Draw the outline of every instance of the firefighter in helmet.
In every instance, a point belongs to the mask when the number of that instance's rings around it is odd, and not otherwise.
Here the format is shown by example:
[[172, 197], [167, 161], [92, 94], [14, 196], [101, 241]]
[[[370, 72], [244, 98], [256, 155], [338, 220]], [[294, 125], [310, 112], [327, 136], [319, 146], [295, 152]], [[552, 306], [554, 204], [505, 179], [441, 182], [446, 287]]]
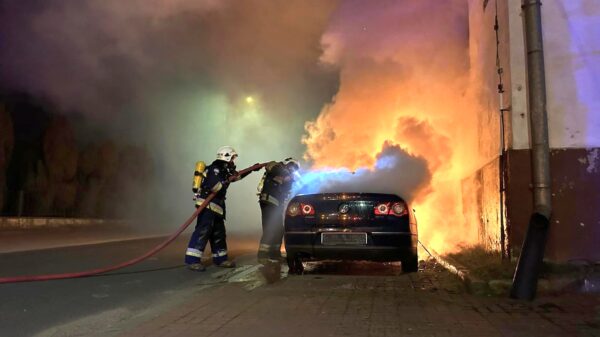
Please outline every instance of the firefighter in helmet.
[[283, 236], [283, 218], [285, 203], [289, 197], [296, 173], [299, 168], [299, 162], [292, 158], [287, 158], [281, 162], [269, 162], [265, 167], [265, 172], [259, 184], [258, 188], [259, 202], [261, 210], [262, 224], [263, 231], [257, 256], [259, 263], [265, 264], [270, 261], [274, 262], [280, 260], [281, 256], [280, 250]]
[[[191, 236], [185, 256], [185, 262], [189, 269], [196, 271], [205, 271], [205, 267], [201, 262], [202, 255], [208, 242], [210, 242], [213, 262], [216, 266], [231, 268], [235, 267], [235, 263], [228, 260], [226, 238], [226, 232], [224, 222], [226, 214], [225, 202], [227, 190], [230, 182], [230, 177], [237, 175], [236, 167], [234, 162], [238, 155], [231, 146], [224, 146], [218, 149], [215, 162], [204, 168], [204, 162], [198, 162], [194, 176], [193, 192], [197, 207], [204, 202], [205, 198], [213, 192], [217, 194], [198, 216], [195, 230]], [[248, 172], [236, 178], [237, 181], [252, 172]]]

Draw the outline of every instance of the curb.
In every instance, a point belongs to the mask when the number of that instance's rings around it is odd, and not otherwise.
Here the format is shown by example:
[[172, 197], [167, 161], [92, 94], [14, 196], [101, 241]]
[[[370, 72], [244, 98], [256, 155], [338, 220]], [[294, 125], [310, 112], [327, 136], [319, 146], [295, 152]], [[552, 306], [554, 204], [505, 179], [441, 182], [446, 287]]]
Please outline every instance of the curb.
[[31, 229], [38, 228], [51, 228], [75, 226], [78, 227], [103, 225], [107, 224], [116, 225], [123, 225], [128, 223], [128, 220], [106, 219], [82, 218], [69, 218], [47, 217], [0, 217], [0, 231], [5, 230]]

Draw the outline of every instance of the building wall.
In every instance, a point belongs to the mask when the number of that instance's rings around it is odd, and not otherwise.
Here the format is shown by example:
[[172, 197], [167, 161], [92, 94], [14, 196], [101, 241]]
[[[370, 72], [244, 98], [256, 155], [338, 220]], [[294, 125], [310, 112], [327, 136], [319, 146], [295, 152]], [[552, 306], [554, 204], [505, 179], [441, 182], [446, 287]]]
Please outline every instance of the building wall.
[[[478, 123], [479, 155], [482, 159], [481, 163], [487, 163], [500, 155], [500, 140], [501, 136], [500, 123], [501, 117], [500, 108], [508, 106], [510, 98], [508, 94], [503, 96], [503, 102], [500, 102], [501, 96], [498, 90], [499, 79], [496, 62], [496, 33], [494, 29], [496, 11], [493, 1], [488, 2], [485, 8], [483, 0], [469, 0], [469, 46], [471, 85], [479, 108]], [[499, 1], [498, 6], [499, 36], [500, 41], [499, 50], [501, 66], [505, 70], [509, 66], [508, 53], [508, 24], [506, 3]], [[510, 72], [504, 71], [503, 78], [505, 87], [510, 89]], [[511, 120], [506, 117], [506, 121]]]
[[[551, 161], [553, 211], [546, 254], [546, 258], [557, 261], [566, 261], [574, 259], [600, 260], [600, 254], [596, 246], [600, 239], [600, 213], [593, 205], [600, 204], [600, 165], [598, 161], [600, 140], [600, 55], [600, 0], [544, 0], [542, 6], [542, 17], [547, 94], [547, 106]], [[533, 207], [531, 190], [530, 145], [527, 107], [526, 58], [523, 35], [523, 21], [521, 13], [521, 0], [508, 0], [508, 13], [510, 37], [511, 107], [511, 138], [506, 169], [507, 183], [506, 199], [508, 236], [511, 250], [516, 251], [520, 249]]]
[[594, 0], [545, 0], [543, 7], [544, 36], [549, 118], [550, 144], [551, 148], [575, 148], [580, 147], [591, 148], [600, 146], [600, 1]]
[[[559, 261], [575, 259], [600, 260], [595, 244], [600, 241], [600, 213], [588, 204], [600, 204], [600, 44], [600, 0], [545, 0], [542, 6], [543, 33], [546, 65], [547, 105], [551, 158], [552, 186], [554, 209], [546, 253], [547, 258]], [[501, 67], [504, 71], [504, 97], [499, 97], [497, 91], [498, 77], [496, 71], [496, 38], [493, 30], [496, 0], [489, 0], [485, 9], [483, 0], [469, 0], [470, 52], [473, 81], [482, 87], [476, 92], [479, 100], [479, 151], [486, 164], [463, 181], [463, 202], [466, 215], [468, 209], [477, 209], [477, 216], [471, 216], [470, 221], [479, 228], [480, 243], [489, 249], [502, 249], [502, 235], [508, 238], [506, 255], [520, 250], [532, 210], [529, 120], [527, 102], [527, 71], [521, 0], [497, 1], [500, 42], [499, 54]], [[499, 148], [499, 108], [507, 108], [505, 123], [507, 154], [503, 160], [498, 158]], [[506, 180], [507, 192], [500, 194], [499, 177], [501, 171]]]
[[509, 111], [511, 128], [509, 135], [509, 147], [513, 149], [526, 149], [530, 148], [529, 130], [529, 116], [527, 108], [527, 82], [525, 56], [525, 44], [523, 30], [521, 11], [521, 0], [507, 0], [508, 6], [507, 10], [508, 14], [509, 48], [509, 59], [510, 65], [508, 70], [511, 78], [511, 85], [507, 90], [507, 94], [510, 98]]
[[[600, 205], [600, 194], [597, 189], [600, 184], [600, 148], [593, 149], [555, 149], [551, 151], [550, 163], [552, 174], [552, 196], [553, 210], [545, 257], [550, 260], [564, 262], [571, 260], [581, 260], [600, 261], [600, 250], [597, 245], [600, 240], [600, 209], [596, 205]], [[507, 210], [508, 225], [510, 229], [509, 240], [512, 252], [518, 252], [522, 245], [533, 206], [530, 185], [530, 176], [522, 173], [531, 171], [529, 150], [510, 150], [508, 154], [508, 183], [506, 204]]]
[[[589, 148], [600, 147], [600, 70], [600, 0], [544, 0], [542, 7], [542, 17], [547, 93], [547, 106], [550, 144], [550, 148]], [[521, 0], [508, 0], [509, 6], [510, 41], [510, 64], [513, 81], [511, 94], [512, 120], [512, 149], [529, 149], [528, 119], [526, 101], [526, 60], [523, 36], [523, 23], [521, 13]]]
[[[502, 236], [504, 228], [502, 220], [503, 209], [500, 188], [500, 160], [502, 132], [501, 125], [502, 109], [510, 106], [510, 90], [511, 74], [508, 70], [510, 61], [508, 48], [509, 44], [508, 10], [506, 1], [498, 1], [497, 12], [494, 1], [485, 2], [481, 0], [469, 0], [469, 47], [471, 80], [478, 109], [478, 150], [482, 165], [472, 174], [462, 180], [463, 203], [464, 213], [470, 223], [478, 228], [479, 243], [490, 250], [500, 251], [503, 247]], [[500, 94], [498, 88], [499, 80], [496, 61], [497, 48], [496, 32], [494, 29], [496, 13], [498, 17], [498, 38], [500, 42], [498, 51], [500, 66], [503, 70], [502, 78], [505, 94]], [[510, 135], [510, 114], [504, 115], [504, 135]], [[507, 145], [511, 137], [506, 136], [503, 141]]]
[[488, 250], [497, 251], [504, 250], [506, 242], [503, 235], [506, 234], [502, 225], [500, 202], [500, 188], [499, 173], [500, 171], [499, 158], [496, 158], [478, 170], [472, 175], [462, 180], [462, 202], [466, 219], [474, 226], [477, 226], [478, 238], [479, 244]]

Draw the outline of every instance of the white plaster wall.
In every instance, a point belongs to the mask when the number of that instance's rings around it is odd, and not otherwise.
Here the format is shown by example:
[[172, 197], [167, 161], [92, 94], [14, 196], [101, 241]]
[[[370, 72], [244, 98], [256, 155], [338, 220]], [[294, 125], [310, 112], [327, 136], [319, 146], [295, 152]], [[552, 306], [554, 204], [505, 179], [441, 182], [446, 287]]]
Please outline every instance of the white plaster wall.
[[545, 0], [542, 11], [543, 17], [547, 80], [550, 140], [550, 146], [554, 148], [561, 147], [600, 147], [600, 0]]
[[[550, 144], [551, 148], [588, 148], [600, 146], [600, 0], [544, 0], [542, 7], [542, 17], [546, 73], [548, 122], [549, 126]], [[521, 11], [521, 0], [509, 0], [511, 73], [513, 80], [511, 89], [512, 111], [512, 144], [515, 149], [529, 148], [528, 118], [526, 110], [525, 57]]]
[[[499, 82], [496, 63], [496, 37], [494, 29], [495, 7], [494, 1], [490, 1], [485, 9], [481, 0], [469, 0], [469, 47], [471, 86], [477, 101], [479, 154], [485, 164], [500, 154], [500, 99], [497, 87]], [[500, 46], [501, 60], [507, 62], [501, 66], [506, 67], [508, 63], [508, 57], [504, 57], [507, 41], [502, 41]], [[506, 23], [505, 10], [499, 9], [499, 22]], [[507, 25], [500, 23], [502, 35], [508, 39]], [[504, 97], [504, 107], [509, 104], [508, 97]], [[505, 77], [505, 82], [509, 79]]]
[[[494, 1], [489, 1], [485, 9], [482, 0], [469, 0], [469, 47], [471, 86], [477, 107], [479, 155], [485, 164], [470, 176], [465, 178], [462, 182], [463, 204], [464, 212], [472, 226], [477, 226], [479, 234], [479, 243], [490, 250], [501, 251], [501, 237], [500, 210], [499, 175], [499, 164], [498, 160], [501, 146], [500, 126], [501, 116], [500, 109], [510, 107], [511, 78], [509, 68], [509, 32], [506, 2], [498, 1], [499, 42], [500, 67], [504, 69], [503, 81], [505, 93], [501, 99], [498, 89], [499, 79], [496, 61], [496, 33], [494, 29], [496, 10]], [[504, 119], [506, 135], [510, 136], [510, 115], [506, 114]], [[504, 143], [510, 143], [510, 137], [507, 137]]]
[[527, 107], [527, 83], [523, 28], [521, 12], [521, 0], [508, 0], [508, 19], [510, 42], [509, 54], [510, 64], [509, 70], [511, 79], [511, 86], [507, 89], [507, 93], [510, 97], [511, 132], [512, 136], [510, 147], [514, 149], [526, 149], [530, 147], [529, 130], [529, 117]]

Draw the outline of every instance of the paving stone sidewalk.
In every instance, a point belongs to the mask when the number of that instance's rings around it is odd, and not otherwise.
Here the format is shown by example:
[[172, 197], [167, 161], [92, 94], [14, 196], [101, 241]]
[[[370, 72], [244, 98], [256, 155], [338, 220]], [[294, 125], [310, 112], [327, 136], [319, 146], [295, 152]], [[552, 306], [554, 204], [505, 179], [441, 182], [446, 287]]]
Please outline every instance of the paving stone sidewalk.
[[420, 273], [369, 276], [361, 275], [332, 275], [325, 272], [311, 272], [307, 275], [286, 277], [280, 281], [255, 288], [248, 286], [248, 282], [222, 284], [203, 291], [183, 305], [142, 324], [130, 331], [124, 331], [121, 336], [173, 337], [180, 336], [245, 336], [510, 336], [600, 336], [600, 301], [597, 295], [573, 294], [540, 298], [533, 302], [523, 302], [502, 298], [480, 297], [467, 294], [459, 281], [436, 266], [428, 266]]

